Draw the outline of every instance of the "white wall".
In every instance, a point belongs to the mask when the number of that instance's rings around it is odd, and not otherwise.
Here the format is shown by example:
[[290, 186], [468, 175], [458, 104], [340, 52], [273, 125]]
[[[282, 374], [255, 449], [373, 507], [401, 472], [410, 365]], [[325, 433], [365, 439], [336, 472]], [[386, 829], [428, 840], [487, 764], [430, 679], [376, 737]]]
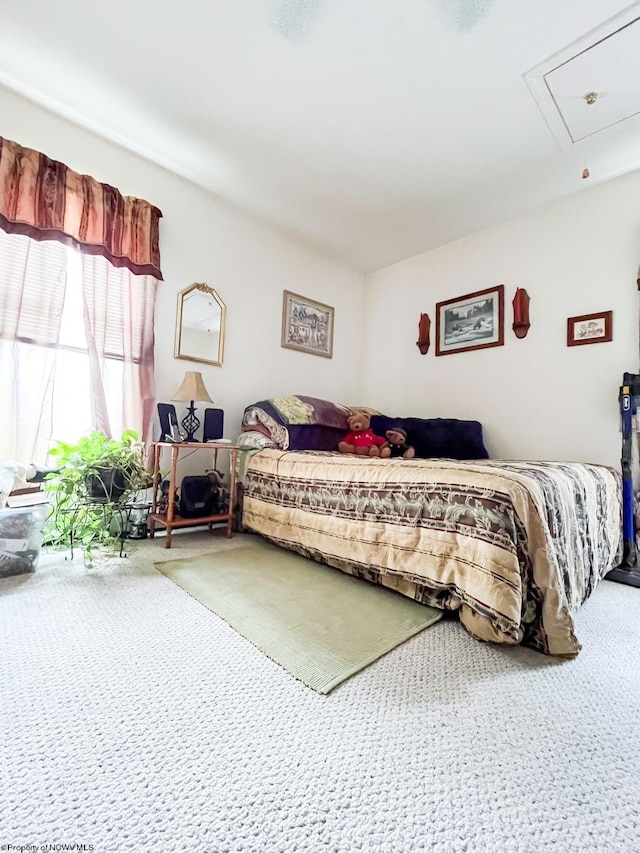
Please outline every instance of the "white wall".
[[[225, 411], [225, 434], [233, 439], [237, 434], [243, 409], [248, 404], [271, 396], [300, 393], [348, 403], [358, 401], [363, 335], [364, 276], [344, 265], [330, 260], [270, 227], [249, 217], [174, 174], [31, 103], [0, 86], [0, 134], [66, 163], [70, 168], [116, 186], [123, 194], [142, 197], [161, 209], [160, 244], [164, 281], [158, 287], [156, 322], [156, 380], [158, 401], [168, 401], [181, 382], [185, 370], [199, 370], [216, 405]], [[173, 358], [177, 292], [195, 282], [205, 282], [215, 288], [227, 307], [224, 363], [220, 368]], [[280, 347], [283, 289], [299, 293], [335, 307], [334, 358], [328, 359]], [[177, 404], [179, 419], [184, 415], [181, 404]]]
[[[226, 413], [228, 437], [236, 435], [243, 408], [253, 401], [278, 394], [305, 393], [340, 401], [371, 404], [390, 414], [471, 418], [482, 421], [490, 454], [500, 457], [576, 459], [619, 465], [617, 390], [623, 371], [638, 369], [638, 297], [635, 280], [640, 251], [640, 172], [587, 189], [567, 199], [368, 276], [366, 295], [362, 276], [236, 210], [183, 179], [36, 106], [0, 86], [0, 133], [118, 187], [125, 194], [143, 197], [162, 209], [161, 248], [165, 281], [159, 286], [156, 325], [156, 372], [158, 399], [168, 401], [188, 368], [201, 371], [212, 398]], [[435, 340], [435, 302], [498, 284], [505, 284], [505, 347], [434, 357], [435, 346], [423, 357], [415, 345], [419, 315], [426, 310], [432, 317]], [[228, 308], [223, 367], [202, 365], [173, 359], [176, 293], [195, 281], [205, 281], [216, 289]], [[336, 307], [333, 360], [280, 348], [282, 292], [285, 288]], [[566, 317], [608, 309], [614, 310], [614, 342], [568, 349], [566, 345]], [[511, 330], [511, 301], [517, 286], [525, 287], [531, 296], [532, 327], [526, 340], [517, 340]]]
[[[591, 461], [619, 467], [620, 443], [617, 395], [623, 371], [638, 371], [638, 297], [636, 277], [640, 255], [640, 171], [578, 193], [524, 216], [376, 272], [368, 277], [363, 398], [389, 415], [478, 419], [483, 423], [488, 450], [493, 457]], [[435, 303], [500, 284], [505, 284], [505, 346], [435, 357]], [[566, 347], [567, 317], [613, 309], [613, 342], [575, 347]], [[512, 332], [512, 300], [517, 287], [525, 287], [531, 298], [531, 328], [526, 339], [518, 340]], [[420, 312], [427, 312], [432, 320], [431, 349], [426, 356], [420, 355], [416, 345]]]

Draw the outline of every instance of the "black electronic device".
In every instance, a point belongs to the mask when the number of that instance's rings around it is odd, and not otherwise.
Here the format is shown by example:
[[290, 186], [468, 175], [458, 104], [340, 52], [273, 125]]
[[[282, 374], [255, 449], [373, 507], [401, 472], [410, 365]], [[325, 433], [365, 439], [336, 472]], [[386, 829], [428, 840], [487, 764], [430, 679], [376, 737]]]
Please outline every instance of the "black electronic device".
[[172, 404], [158, 403], [157, 407], [160, 424], [160, 440], [175, 443], [181, 442], [183, 438], [179, 430], [175, 406]]
[[204, 414], [203, 437], [203, 442], [211, 441], [222, 438], [224, 431], [224, 410], [217, 408], [206, 408]]

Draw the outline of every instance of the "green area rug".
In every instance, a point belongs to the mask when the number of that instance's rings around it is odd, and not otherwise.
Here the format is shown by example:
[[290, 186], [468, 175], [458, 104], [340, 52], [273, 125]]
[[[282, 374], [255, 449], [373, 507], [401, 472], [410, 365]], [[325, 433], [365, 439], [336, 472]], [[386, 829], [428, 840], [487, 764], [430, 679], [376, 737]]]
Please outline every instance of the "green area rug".
[[155, 563], [156, 568], [198, 601], [223, 619], [239, 633], [295, 677], [317, 692], [324, 694], [393, 648], [440, 619], [442, 612], [308, 559], [262, 540], [253, 544], [204, 554], [200, 556]]

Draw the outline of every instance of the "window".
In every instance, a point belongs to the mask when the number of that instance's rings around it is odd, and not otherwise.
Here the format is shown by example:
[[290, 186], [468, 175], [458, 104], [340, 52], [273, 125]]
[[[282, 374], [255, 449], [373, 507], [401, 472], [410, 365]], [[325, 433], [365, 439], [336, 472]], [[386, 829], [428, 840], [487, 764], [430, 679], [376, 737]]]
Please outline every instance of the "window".
[[128, 427], [144, 434], [151, 420], [155, 391], [153, 381], [153, 320], [156, 279], [148, 275], [135, 276], [127, 268], [117, 268], [102, 257], [84, 254], [55, 241], [38, 242], [21, 235], [9, 235], [0, 230], [0, 407], [4, 414], [0, 422], [0, 456], [43, 465], [53, 439], [76, 441], [82, 433], [95, 428], [116, 436]]

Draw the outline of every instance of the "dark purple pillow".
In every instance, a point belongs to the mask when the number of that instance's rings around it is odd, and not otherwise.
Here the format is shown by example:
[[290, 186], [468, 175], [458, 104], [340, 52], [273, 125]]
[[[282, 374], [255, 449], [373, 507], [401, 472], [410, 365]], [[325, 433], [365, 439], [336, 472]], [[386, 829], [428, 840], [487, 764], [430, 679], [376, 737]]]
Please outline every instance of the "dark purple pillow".
[[312, 424], [302, 424], [298, 425], [288, 424], [289, 442], [288, 450], [311, 450], [334, 451], [338, 450], [338, 444], [346, 434], [344, 429]]
[[448, 458], [460, 460], [487, 459], [489, 455], [483, 441], [482, 426], [479, 422], [454, 419], [445, 419], [395, 418], [382, 415], [371, 417], [371, 427], [374, 433], [381, 436], [385, 435], [386, 430], [401, 427], [407, 431], [407, 443], [415, 448], [416, 456], [420, 458]]

